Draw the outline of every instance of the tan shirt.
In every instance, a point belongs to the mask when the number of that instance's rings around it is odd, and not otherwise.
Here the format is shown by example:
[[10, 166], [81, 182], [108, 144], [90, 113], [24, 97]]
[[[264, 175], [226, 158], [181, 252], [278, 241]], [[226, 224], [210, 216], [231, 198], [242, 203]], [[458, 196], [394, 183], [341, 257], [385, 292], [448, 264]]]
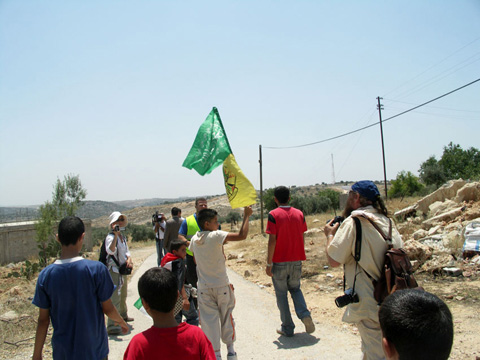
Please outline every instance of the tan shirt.
[[[371, 276], [377, 280], [380, 276], [380, 272], [384, 262], [384, 256], [387, 249], [387, 245], [384, 239], [375, 228], [371, 225], [367, 219], [359, 217], [362, 227], [362, 243], [360, 260], [356, 270], [357, 274], [355, 285], [355, 292], [359, 295], [360, 302], [348, 305], [343, 317], [343, 321], [351, 323], [355, 323], [363, 319], [370, 319], [378, 322], [378, 306], [373, 296], [373, 286], [372, 282], [365, 273], [365, 270]], [[334, 260], [345, 265], [346, 288], [352, 288], [355, 276], [355, 267], [356, 263], [353, 256], [355, 251], [356, 229], [355, 223], [352, 217], [361, 212], [365, 212], [367, 216], [373, 216], [375, 222], [388, 236], [389, 224], [388, 218], [371, 206], [356, 209], [340, 226], [327, 250], [330, 257]], [[402, 247], [402, 240], [392, 220], [392, 239], [394, 248]]]

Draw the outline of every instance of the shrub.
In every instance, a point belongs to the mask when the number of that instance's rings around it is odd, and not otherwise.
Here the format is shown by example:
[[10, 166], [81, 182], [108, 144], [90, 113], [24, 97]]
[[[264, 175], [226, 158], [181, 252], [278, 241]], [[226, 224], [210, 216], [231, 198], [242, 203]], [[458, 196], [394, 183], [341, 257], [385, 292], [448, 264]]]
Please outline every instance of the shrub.
[[416, 194], [420, 192], [424, 187], [424, 185], [420, 183], [418, 178], [410, 172], [401, 171], [397, 176], [396, 180], [392, 180], [392, 185], [387, 194], [391, 197], [400, 197], [411, 196]]

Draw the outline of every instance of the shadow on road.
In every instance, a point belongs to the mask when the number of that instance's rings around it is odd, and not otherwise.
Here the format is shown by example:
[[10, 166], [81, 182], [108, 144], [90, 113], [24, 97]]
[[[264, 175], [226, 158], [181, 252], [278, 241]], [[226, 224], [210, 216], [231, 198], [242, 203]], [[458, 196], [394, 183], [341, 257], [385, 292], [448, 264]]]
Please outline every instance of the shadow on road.
[[306, 333], [299, 333], [301, 334], [296, 334], [293, 337], [279, 336], [278, 340], [272, 342], [277, 346], [278, 349], [293, 349], [303, 347], [312, 346], [318, 343], [321, 339]]

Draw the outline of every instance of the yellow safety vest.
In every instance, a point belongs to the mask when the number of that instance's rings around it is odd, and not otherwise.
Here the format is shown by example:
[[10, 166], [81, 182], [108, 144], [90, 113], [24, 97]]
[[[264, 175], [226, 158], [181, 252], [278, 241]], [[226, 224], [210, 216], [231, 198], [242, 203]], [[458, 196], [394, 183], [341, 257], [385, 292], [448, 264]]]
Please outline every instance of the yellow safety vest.
[[[187, 226], [187, 235], [186, 237], [189, 242], [193, 236], [194, 235], [199, 231], [200, 231], [197, 221], [194, 215], [192, 215], [186, 218]], [[193, 254], [187, 247], [187, 254], [193, 256]]]

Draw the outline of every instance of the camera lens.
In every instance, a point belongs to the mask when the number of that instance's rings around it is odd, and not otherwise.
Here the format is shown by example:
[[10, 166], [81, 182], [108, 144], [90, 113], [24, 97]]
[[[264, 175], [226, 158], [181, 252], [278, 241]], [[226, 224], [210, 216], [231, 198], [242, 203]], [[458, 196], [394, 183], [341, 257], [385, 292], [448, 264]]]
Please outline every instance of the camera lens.
[[335, 303], [337, 307], [341, 308], [351, 303], [352, 301], [351, 296], [347, 294], [340, 296], [335, 299]]

